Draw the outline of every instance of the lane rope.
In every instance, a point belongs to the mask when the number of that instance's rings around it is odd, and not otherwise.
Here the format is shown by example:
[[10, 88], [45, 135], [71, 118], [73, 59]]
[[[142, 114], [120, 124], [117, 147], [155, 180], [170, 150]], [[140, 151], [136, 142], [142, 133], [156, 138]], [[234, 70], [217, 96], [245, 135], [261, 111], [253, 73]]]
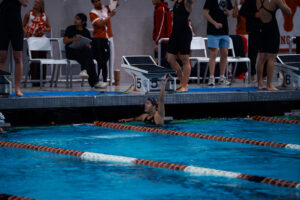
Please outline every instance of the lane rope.
[[0, 200], [35, 200], [35, 199], [23, 197], [11, 195], [4, 194], [0, 194]]
[[197, 138], [211, 140], [225, 142], [241, 143], [259, 146], [263, 146], [279, 148], [284, 149], [300, 150], [300, 145], [296, 144], [278, 143], [276, 142], [264, 141], [248, 139], [238, 138], [233, 137], [219, 136], [206, 134], [194, 133], [177, 131], [164, 129], [155, 128], [147, 127], [134, 126], [130, 125], [121, 124], [106, 122], [96, 121], [93, 125], [97, 126], [115, 129], [127, 130], [143, 132], [148, 132], [152, 133], [165, 134], [179, 136], [183, 136]]
[[277, 118], [275, 117], [258, 116], [257, 116], [252, 116], [254, 117], [247, 118], [247, 120], [259, 121], [263, 121], [267, 122], [276, 123], [293, 124], [300, 124], [300, 120], [292, 119]]
[[69, 155], [78, 157], [85, 161], [100, 162], [124, 163], [148, 166], [158, 168], [162, 168], [190, 173], [191, 175], [198, 176], [213, 176], [240, 179], [252, 182], [274, 185], [275, 186], [286, 187], [300, 189], [300, 183], [297, 182], [284, 180], [261, 176], [257, 176], [227, 171], [193, 166], [184, 165], [180, 164], [163, 162], [150, 160], [142, 159], [120, 156], [106, 154], [78, 151], [59, 148], [50, 147], [37, 145], [27, 144], [12, 142], [0, 141], [0, 146], [4, 147], [13, 148], [30, 149], [30, 150], [51, 152], [58, 154]]

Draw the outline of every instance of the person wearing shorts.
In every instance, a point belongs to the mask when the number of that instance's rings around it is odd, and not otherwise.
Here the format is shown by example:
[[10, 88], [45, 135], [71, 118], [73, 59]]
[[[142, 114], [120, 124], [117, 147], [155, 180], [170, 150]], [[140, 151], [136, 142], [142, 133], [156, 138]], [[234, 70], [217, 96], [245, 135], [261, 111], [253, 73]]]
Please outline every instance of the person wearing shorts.
[[222, 85], [230, 85], [231, 83], [226, 79], [225, 74], [226, 67], [228, 54], [228, 50], [230, 42], [227, 17], [230, 15], [230, 11], [233, 7], [230, 0], [206, 0], [204, 7], [204, 16], [208, 21], [207, 25], [207, 29], [208, 47], [210, 51], [209, 66], [209, 71], [210, 75], [208, 85], [211, 86], [215, 86], [215, 77], [214, 79], [216, 58], [218, 54], [218, 50], [220, 49], [221, 58], [220, 59], [220, 76], [219, 83]]
[[[188, 83], [191, 71], [191, 65], [189, 59], [190, 51], [190, 47], [192, 39], [192, 31], [189, 25], [189, 16], [192, 10], [193, 6], [193, 0], [176, 0], [173, 9], [173, 24], [172, 33], [168, 43], [167, 52], [167, 59], [172, 68], [177, 72], [177, 75], [180, 82], [179, 86], [177, 89], [178, 92], [184, 92], [188, 91]], [[177, 54], [182, 62], [183, 66], [183, 72], [177, 61], [176, 62]]]
[[15, 89], [16, 95], [21, 96], [23, 95], [20, 88], [23, 71], [23, 60], [22, 56], [23, 46], [23, 40], [24, 36], [22, 24], [21, 11], [21, 6], [28, 6], [28, 0], [0, 0], [0, 25], [1, 29], [0, 34], [0, 69], [5, 71], [5, 65], [7, 58], [8, 53], [9, 43], [11, 43], [13, 49], [13, 53], [15, 64], [15, 80], [16, 84]]

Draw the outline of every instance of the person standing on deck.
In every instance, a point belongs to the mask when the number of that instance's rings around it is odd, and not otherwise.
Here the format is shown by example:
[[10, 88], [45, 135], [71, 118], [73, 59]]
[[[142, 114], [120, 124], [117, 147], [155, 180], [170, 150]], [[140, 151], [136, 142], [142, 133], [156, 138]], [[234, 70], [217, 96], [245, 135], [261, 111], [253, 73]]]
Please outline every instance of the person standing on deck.
[[[269, 91], [275, 91], [279, 90], [272, 84], [273, 73], [274, 69], [274, 64], [276, 56], [279, 50], [280, 42], [280, 34], [276, 17], [276, 10], [281, 9], [287, 16], [292, 14], [291, 10], [286, 3], [285, 0], [256, 0], [256, 3], [259, 14], [260, 21], [261, 21], [259, 55], [259, 59], [257, 65], [258, 89], [262, 89], [266, 88]], [[263, 83], [263, 66], [267, 61], [267, 87]]]
[[[192, 10], [194, 2], [193, 0], [176, 0], [173, 9], [173, 27], [171, 36], [168, 43], [167, 52], [167, 59], [172, 69], [174, 69], [177, 73], [178, 78], [180, 82], [179, 86], [177, 89], [178, 92], [184, 92], [188, 91], [188, 84], [191, 71], [191, 65], [189, 59], [190, 53], [190, 49], [192, 38], [192, 31], [189, 25], [189, 16]], [[183, 66], [183, 72], [177, 61], [176, 62], [177, 54], [182, 62]]]
[[11, 43], [13, 50], [13, 55], [15, 63], [15, 91], [17, 96], [24, 96], [20, 89], [23, 72], [23, 40], [24, 36], [22, 24], [21, 11], [21, 6], [28, 6], [28, 0], [0, 0], [0, 25], [1, 29], [0, 34], [0, 69], [5, 71], [5, 65], [8, 53], [9, 42]]

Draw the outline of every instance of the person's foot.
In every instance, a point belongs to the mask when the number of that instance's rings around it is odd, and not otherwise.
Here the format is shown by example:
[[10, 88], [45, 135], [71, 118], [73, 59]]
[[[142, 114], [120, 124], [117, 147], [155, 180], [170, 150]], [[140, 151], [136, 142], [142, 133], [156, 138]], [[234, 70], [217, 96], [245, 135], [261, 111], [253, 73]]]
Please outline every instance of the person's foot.
[[89, 77], [88, 73], [87, 75], [87, 70], [82, 70], [79, 75], [80, 77], [84, 79], [88, 79]]
[[275, 87], [275, 86], [271, 85], [273, 86], [267, 87], [267, 91], [278, 91], [280, 90]]
[[231, 81], [230, 83], [226, 78], [227, 77], [222, 76], [224, 77], [221, 76], [219, 80], [219, 84], [225, 86], [230, 86], [231, 85]]
[[182, 86], [179, 90], [176, 91], [179, 92], [187, 92], [188, 91], [188, 87], [186, 87]]
[[213, 77], [209, 77], [208, 86], [215, 86], [215, 78]]
[[23, 96], [24, 95], [21, 91], [21, 90], [18, 89], [15, 91], [17, 96]]
[[256, 87], [260, 90], [266, 89], [266, 86], [263, 84], [258, 84], [258, 87]]
[[182, 87], [182, 85], [180, 83], [176, 90], [177, 91], [181, 89]]
[[94, 88], [99, 89], [105, 89], [108, 85], [108, 83], [106, 82], [102, 82], [101, 81], [97, 82], [94, 86]]

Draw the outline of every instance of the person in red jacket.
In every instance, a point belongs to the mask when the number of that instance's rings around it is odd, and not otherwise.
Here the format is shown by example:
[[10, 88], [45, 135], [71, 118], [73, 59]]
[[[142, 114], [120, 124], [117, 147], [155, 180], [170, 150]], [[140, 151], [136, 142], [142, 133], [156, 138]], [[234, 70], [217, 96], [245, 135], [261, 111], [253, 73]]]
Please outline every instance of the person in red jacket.
[[[154, 17], [154, 22], [153, 33], [152, 35], [155, 42], [155, 46], [154, 51], [156, 62], [158, 58], [158, 43], [161, 38], [168, 38], [171, 36], [172, 26], [172, 18], [171, 13], [168, 7], [168, 3], [163, 0], [152, 0], [153, 5], [155, 6]], [[167, 47], [167, 42], [163, 42], [161, 45], [162, 52], [161, 57], [161, 65], [165, 67], [169, 67], [166, 57]]]

